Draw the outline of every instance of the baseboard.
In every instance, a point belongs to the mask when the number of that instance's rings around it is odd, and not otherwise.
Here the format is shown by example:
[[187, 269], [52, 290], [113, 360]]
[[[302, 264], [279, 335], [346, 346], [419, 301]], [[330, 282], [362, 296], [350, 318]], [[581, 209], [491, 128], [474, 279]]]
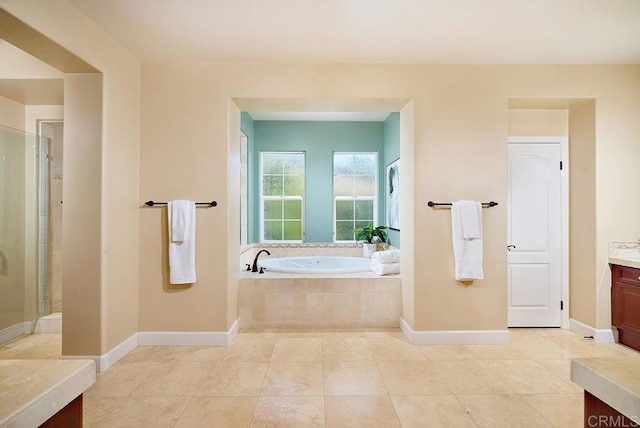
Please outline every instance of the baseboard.
[[61, 359], [70, 360], [93, 360], [95, 363], [96, 372], [98, 373], [106, 371], [110, 366], [108, 363], [108, 353], [99, 356], [93, 355], [62, 355]]
[[15, 338], [19, 337], [23, 335], [27, 335], [31, 334], [31, 322], [25, 321], [6, 328], [0, 330], [0, 344], [7, 342]]
[[98, 356], [94, 355], [86, 355], [82, 356], [74, 355], [63, 355], [61, 359], [87, 359], [95, 361], [96, 372], [100, 373], [105, 371], [138, 346], [138, 333], [135, 333], [116, 346], [106, 353]]
[[97, 372], [104, 372], [122, 358], [138, 346], [145, 345], [188, 346], [206, 345], [211, 346], [226, 346], [232, 343], [238, 331], [238, 320], [236, 320], [227, 332], [139, 332], [132, 335], [103, 355], [70, 356], [66, 355], [62, 356], [63, 359], [89, 359], [95, 362]]
[[401, 329], [410, 342], [417, 345], [442, 344], [452, 345], [471, 344], [508, 344], [510, 340], [509, 330], [468, 330], [434, 331], [414, 331], [405, 320], [401, 317], [400, 324]]
[[138, 332], [138, 345], [153, 345], [176, 346], [183, 346], [187, 345], [196, 346], [202, 345], [219, 346], [225, 346], [232, 343], [238, 329], [238, 320], [236, 320], [227, 332]]
[[613, 343], [615, 342], [612, 329], [597, 329], [588, 325], [573, 319], [569, 319], [569, 329], [574, 332], [584, 337], [593, 337], [596, 343]]

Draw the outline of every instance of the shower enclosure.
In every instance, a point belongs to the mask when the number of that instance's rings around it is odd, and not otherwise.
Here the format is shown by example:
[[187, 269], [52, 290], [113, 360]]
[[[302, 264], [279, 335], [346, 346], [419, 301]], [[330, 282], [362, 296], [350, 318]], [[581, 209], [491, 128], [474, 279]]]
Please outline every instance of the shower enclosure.
[[42, 207], [49, 201], [41, 201], [39, 194], [40, 181], [39, 177], [41, 145], [49, 145], [48, 139], [11, 128], [0, 126], [0, 343], [21, 335], [32, 333], [37, 319], [40, 314], [39, 302], [40, 294], [38, 290], [39, 280], [39, 243], [43, 234], [40, 229], [39, 215]]

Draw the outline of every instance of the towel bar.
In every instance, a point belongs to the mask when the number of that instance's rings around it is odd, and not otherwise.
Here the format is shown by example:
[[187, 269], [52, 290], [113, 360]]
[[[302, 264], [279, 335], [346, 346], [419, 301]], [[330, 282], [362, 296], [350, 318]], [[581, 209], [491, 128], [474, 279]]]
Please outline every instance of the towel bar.
[[[167, 202], [155, 202], [151, 200], [144, 203], [144, 204], [150, 207], [157, 206], [164, 206], [168, 204]], [[216, 201], [213, 201], [209, 202], [195, 202], [196, 206], [202, 206], [213, 207], [217, 206], [217, 202]]]
[[[444, 206], [452, 206], [452, 203], [437, 203], [432, 201], [428, 201], [427, 204], [429, 207]], [[486, 203], [481, 203], [483, 207], [493, 207], [498, 205], [498, 202], [491, 201]]]

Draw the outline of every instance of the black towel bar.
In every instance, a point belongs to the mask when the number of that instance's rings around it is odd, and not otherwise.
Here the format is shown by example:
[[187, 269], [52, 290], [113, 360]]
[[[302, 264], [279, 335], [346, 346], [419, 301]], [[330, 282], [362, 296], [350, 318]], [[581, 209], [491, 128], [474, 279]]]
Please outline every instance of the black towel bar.
[[[217, 206], [217, 202], [216, 201], [213, 201], [209, 202], [195, 202], [196, 206], [202, 206], [213, 207]], [[165, 202], [155, 202], [151, 200], [144, 203], [148, 206], [150, 207], [157, 206], [165, 206], [169, 203]]]
[[[432, 201], [428, 201], [427, 205], [430, 207], [443, 206], [452, 206], [452, 203], [437, 203]], [[491, 201], [486, 203], [483, 202], [482, 205], [484, 207], [493, 207], [498, 205], [498, 202]]]

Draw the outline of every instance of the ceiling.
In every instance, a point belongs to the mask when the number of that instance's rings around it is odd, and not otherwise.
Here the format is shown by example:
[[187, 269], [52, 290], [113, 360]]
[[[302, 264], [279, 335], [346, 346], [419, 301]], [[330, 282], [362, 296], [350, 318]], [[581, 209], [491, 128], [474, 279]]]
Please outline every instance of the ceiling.
[[145, 61], [185, 60], [226, 61], [344, 62], [498, 64], [640, 64], [640, 0], [322, 0], [69, 0], [80, 10], [124, 46]]

